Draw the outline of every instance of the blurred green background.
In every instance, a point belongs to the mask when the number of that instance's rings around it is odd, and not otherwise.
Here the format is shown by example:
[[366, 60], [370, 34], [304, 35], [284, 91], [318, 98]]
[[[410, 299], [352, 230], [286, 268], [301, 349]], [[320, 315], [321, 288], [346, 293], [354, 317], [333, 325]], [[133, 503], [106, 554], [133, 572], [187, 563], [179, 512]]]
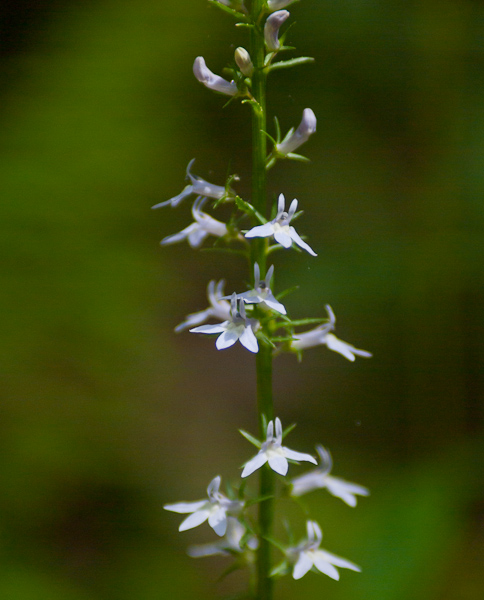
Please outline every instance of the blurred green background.
[[[239, 290], [247, 277], [243, 263], [180, 245], [160, 249], [157, 241], [189, 224], [190, 205], [150, 212], [150, 207], [182, 190], [185, 165], [196, 156], [195, 173], [221, 185], [228, 171], [242, 176], [237, 189], [249, 198], [250, 154], [249, 108], [234, 104], [221, 111], [224, 100], [201, 87], [191, 73], [193, 59], [200, 54], [219, 73], [246, 38], [230, 18], [201, 0], [47, 0], [3, 3], [0, 129], [1, 358], [0, 451], [0, 598], [8, 600], [132, 600], [210, 598], [242, 588], [243, 574], [215, 583], [227, 563], [222, 559], [188, 559], [187, 544], [214, 540], [207, 526], [179, 535], [179, 517], [162, 511], [162, 503], [203, 498], [207, 484], [217, 473], [235, 480], [253, 450], [237, 432], [238, 426], [255, 433], [254, 360], [241, 346], [218, 354], [211, 339], [172, 332], [186, 314], [206, 307], [205, 286], [209, 279], [226, 277], [228, 291]], [[298, 227], [319, 255], [317, 259], [293, 252], [274, 254], [279, 287], [301, 286], [285, 303], [294, 318], [322, 316], [325, 302], [335, 308], [339, 337], [374, 353], [374, 358], [351, 363], [321, 347], [308, 352], [299, 366], [294, 356], [282, 356], [275, 364], [276, 410], [285, 424], [297, 421], [290, 446], [307, 452], [319, 441], [332, 449], [336, 474], [370, 487], [372, 495], [353, 509], [321, 492], [307, 497], [308, 507], [325, 529], [323, 546], [362, 565], [362, 575], [344, 571], [340, 583], [309, 573], [300, 583], [287, 578], [278, 583], [279, 600], [311, 597], [338, 600], [472, 600], [484, 596], [483, 372], [484, 70], [484, 5], [479, 0], [302, 0], [290, 9], [296, 23], [287, 38], [302, 54], [316, 57], [316, 64], [271, 75], [269, 105], [285, 130], [299, 123], [303, 108], [312, 107], [318, 118], [318, 132], [303, 149], [312, 164], [280, 163], [270, 173], [269, 192], [298, 198], [305, 212]], [[294, 512], [294, 528], [303, 534], [304, 514]]]

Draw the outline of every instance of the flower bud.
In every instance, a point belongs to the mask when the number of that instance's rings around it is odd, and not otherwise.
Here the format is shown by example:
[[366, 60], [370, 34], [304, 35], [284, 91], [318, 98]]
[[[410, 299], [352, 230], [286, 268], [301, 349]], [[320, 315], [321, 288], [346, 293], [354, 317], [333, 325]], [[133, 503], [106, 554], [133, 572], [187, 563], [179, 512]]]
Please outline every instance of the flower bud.
[[264, 34], [266, 45], [270, 51], [275, 51], [279, 49], [280, 45], [278, 37], [279, 33], [279, 29], [284, 22], [291, 14], [285, 10], [280, 10], [273, 13], [267, 18], [264, 29]]
[[236, 63], [243, 75], [248, 76], [246, 77], [251, 77], [253, 72], [253, 64], [251, 60], [250, 56], [247, 50], [242, 47], [238, 47], [235, 52], [235, 59]]
[[296, 1], [297, 0], [268, 0], [267, 5], [268, 8], [271, 12], [279, 10], [284, 8], [292, 3]]
[[194, 62], [193, 68], [193, 72], [198, 81], [200, 82], [208, 88], [221, 93], [231, 96], [235, 95], [238, 90], [236, 85], [233, 81], [229, 82], [221, 77], [213, 73], [207, 66], [203, 57], [197, 57]]
[[291, 129], [281, 143], [276, 145], [276, 149], [280, 154], [284, 154], [286, 155], [292, 152], [308, 140], [308, 139], [316, 130], [316, 125], [317, 121], [314, 112], [309, 107], [303, 110], [303, 116], [301, 122], [296, 131]]

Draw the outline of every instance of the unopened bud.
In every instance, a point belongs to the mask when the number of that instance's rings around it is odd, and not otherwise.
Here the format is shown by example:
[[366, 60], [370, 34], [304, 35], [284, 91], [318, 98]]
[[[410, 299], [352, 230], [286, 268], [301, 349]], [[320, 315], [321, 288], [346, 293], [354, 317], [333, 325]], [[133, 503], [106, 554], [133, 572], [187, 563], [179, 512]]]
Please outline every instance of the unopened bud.
[[254, 69], [250, 56], [247, 50], [242, 47], [238, 47], [235, 52], [235, 60], [237, 65], [242, 73], [243, 74], [248, 77], [251, 77]]
[[280, 43], [278, 37], [280, 27], [291, 14], [285, 10], [280, 10], [273, 13], [267, 18], [264, 29], [264, 34], [266, 45], [270, 51], [277, 51], [280, 47]]
[[238, 92], [237, 86], [234, 82], [230, 82], [215, 74], [207, 67], [203, 57], [197, 57], [194, 62], [193, 68], [193, 72], [198, 81], [200, 82], [208, 88], [221, 93], [232, 96]]
[[311, 108], [306, 108], [303, 112], [303, 116], [300, 124], [297, 129], [298, 130], [291, 129], [282, 141], [281, 143], [276, 145], [276, 149], [279, 153], [287, 155], [292, 152], [308, 140], [307, 139], [316, 131], [317, 119]]

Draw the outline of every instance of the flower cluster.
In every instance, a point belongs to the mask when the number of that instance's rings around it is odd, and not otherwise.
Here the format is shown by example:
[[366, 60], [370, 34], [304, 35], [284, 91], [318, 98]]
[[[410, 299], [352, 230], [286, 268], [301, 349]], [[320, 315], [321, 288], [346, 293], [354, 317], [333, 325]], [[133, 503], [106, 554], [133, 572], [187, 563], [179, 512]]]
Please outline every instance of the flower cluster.
[[[166, 246], [185, 241], [195, 250], [210, 244], [219, 251], [242, 256], [250, 265], [250, 281], [245, 288], [231, 289], [225, 294], [225, 279], [211, 280], [207, 285], [208, 307], [188, 314], [174, 331], [216, 335], [215, 346], [218, 351], [240, 345], [251, 353], [256, 355], [259, 409], [260, 439], [243, 430], [239, 431], [258, 451], [242, 465], [239, 484], [227, 485], [226, 494], [221, 491], [221, 476], [214, 477], [207, 487], [207, 498], [197, 501], [166, 504], [165, 510], [187, 515], [178, 527], [181, 533], [207, 522], [218, 537], [215, 542], [189, 547], [188, 554], [194, 557], [220, 555], [234, 557], [236, 566], [253, 566], [258, 557], [268, 556], [267, 544], [273, 544], [282, 551], [283, 561], [270, 573], [256, 569], [259, 577], [279, 576], [289, 572], [296, 581], [311, 571], [322, 573], [335, 580], [339, 579], [338, 567], [359, 572], [358, 566], [321, 548], [322, 529], [314, 519], [306, 519], [306, 537], [297, 545], [275, 541], [269, 529], [273, 514], [255, 519], [253, 505], [273, 512], [274, 498], [281, 492], [294, 501], [304, 494], [323, 489], [352, 507], [357, 505], [357, 496], [368, 496], [368, 489], [332, 475], [332, 457], [322, 445], [315, 446], [319, 460], [311, 454], [294, 450], [282, 443], [291, 428], [283, 430], [280, 417], [273, 418], [272, 394], [261, 391], [271, 385], [259, 385], [263, 377], [270, 378], [270, 368], [263, 369], [281, 352], [296, 354], [300, 358], [307, 349], [322, 345], [353, 362], [357, 356], [370, 358], [371, 354], [335, 337], [336, 318], [331, 306], [326, 305], [327, 318], [292, 319], [283, 299], [291, 290], [276, 291], [275, 268], [267, 258], [276, 250], [291, 250], [305, 256], [317, 257], [315, 250], [295, 228], [299, 201], [294, 199], [286, 206], [284, 193], [276, 195], [271, 207], [266, 207], [265, 173], [281, 161], [291, 160], [304, 161], [309, 160], [296, 152], [317, 130], [317, 118], [312, 108], [304, 108], [299, 126], [290, 128], [283, 138], [276, 118], [274, 138], [267, 130], [263, 87], [269, 72], [311, 62], [309, 57], [281, 60], [281, 54], [293, 49], [285, 43], [288, 30], [285, 25], [291, 14], [285, 9], [296, 0], [253, 0], [248, 8], [246, 0], [210, 0], [211, 4], [230, 14], [252, 31], [250, 51], [241, 46], [236, 48], [231, 66], [219, 75], [210, 70], [202, 56], [195, 57], [192, 70], [197, 81], [210, 90], [225, 96], [228, 104], [240, 101], [252, 111], [254, 144], [254, 172], [258, 174], [251, 198], [244, 198], [231, 186], [240, 179], [234, 174], [218, 184], [211, 183], [192, 171], [195, 158], [186, 167], [186, 186], [177, 195], [156, 204], [151, 208], [177, 207], [192, 196], [191, 221], [180, 231], [162, 238], [161, 245]], [[307, 472], [288, 478], [290, 464], [310, 463], [314, 466]], [[259, 495], [253, 495], [248, 485], [257, 471], [260, 475]], [[299, 332], [299, 327], [310, 326], [314, 328]], [[267, 140], [273, 141], [268, 151]], [[234, 273], [226, 273], [228, 281]]]

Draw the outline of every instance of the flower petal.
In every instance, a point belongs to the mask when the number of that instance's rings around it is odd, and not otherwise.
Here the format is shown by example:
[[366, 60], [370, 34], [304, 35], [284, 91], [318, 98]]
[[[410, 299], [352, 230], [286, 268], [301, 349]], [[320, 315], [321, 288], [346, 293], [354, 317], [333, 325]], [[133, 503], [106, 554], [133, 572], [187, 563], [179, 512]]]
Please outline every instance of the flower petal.
[[327, 551], [322, 549], [317, 551], [317, 554], [321, 556], [325, 561], [334, 565], [342, 568], [346, 568], [357, 572], [361, 572], [361, 568], [357, 565], [345, 559]]
[[289, 234], [293, 241], [300, 247], [305, 250], [310, 254], [313, 256], [317, 256], [317, 255], [313, 250], [307, 243], [302, 240], [294, 228], [294, 227], [290, 226], [289, 228], [290, 232]]
[[305, 552], [301, 552], [299, 558], [294, 567], [293, 572], [293, 577], [296, 581], [301, 578], [311, 569], [313, 565], [313, 561]]
[[314, 554], [313, 558], [314, 564], [319, 571], [324, 574], [335, 580], [339, 580], [340, 576], [337, 570], [333, 565], [326, 561], [319, 551], [314, 551], [313, 554]]
[[274, 234], [274, 230], [272, 222], [257, 226], [248, 231], [245, 235], [246, 238], [261, 237], [268, 237]]
[[250, 475], [262, 466], [267, 462], [267, 456], [265, 452], [259, 452], [258, 454], [247, 462], [242, 472], [241, 477], [244, 478]]
[[216, 347], [218, 350], [222, 350], [232, 346], [239, 338], [237, 331], [233, 330], [226, 330], [217, 338], [216, 343]]
[[210, 515], [208, 520], [209, 524], [218, 536], [224, 536], [227, 528], [226, 510], [221, 507], [216, 508], [218, 509], [212, 511]]
[[301, 453], [290, 449], [286, 447], [283, 447], [283, 451], [285, 456], [293, 460], [300, 461], [307, 461], [317, 465], [317, 460], [312, 456], [306, 453]]
[[271, 456], [268, 460], [270, 467], [277, 473], [283, 476], [287, 475], [288, 469], [288, 463], [287, 459], [283, 456]]
[[189, 330], [191, 332], [202, 333], [207, 334], [211, 334], [222, 333], [226, 331], [225, 323], [220, 324], [211, 324], [199, 326]]
[[290, 235], [284, 231], [280, 230], [275, 232], [274, 233], [274, 237], [277, 242], [281, 244], [284, 248], [289, 249], [292, 245], [292, 240]]
[[325, 338], [325, 342], [328, 348], [333, 351], [339, 353], [352, 362], [354, 363], [355, 357], [352, 351], [352, 346], [336, 337], [333, 333], [328, 333]]
[[182, 502], [171, 504], [167, 504], [162, 507], [166, 510], [178, 513], [192, 513], [198, 510], [206, 504], [207, 504], [207, 500], [200, 500], [202, 501]]
[[251, 327], [252, 326], [247, 326], [242, 334], [239, 339], [241, 344], [251, 352], [256, 353], [260, 350], [259, 349], [257, 339]]
[[201, 524], [208, 519], [210, 512], [210, 508], [207, 509], [199, 510], [190, 515], [180, 524], [179, 529], [180, 532], [193, 528]]

